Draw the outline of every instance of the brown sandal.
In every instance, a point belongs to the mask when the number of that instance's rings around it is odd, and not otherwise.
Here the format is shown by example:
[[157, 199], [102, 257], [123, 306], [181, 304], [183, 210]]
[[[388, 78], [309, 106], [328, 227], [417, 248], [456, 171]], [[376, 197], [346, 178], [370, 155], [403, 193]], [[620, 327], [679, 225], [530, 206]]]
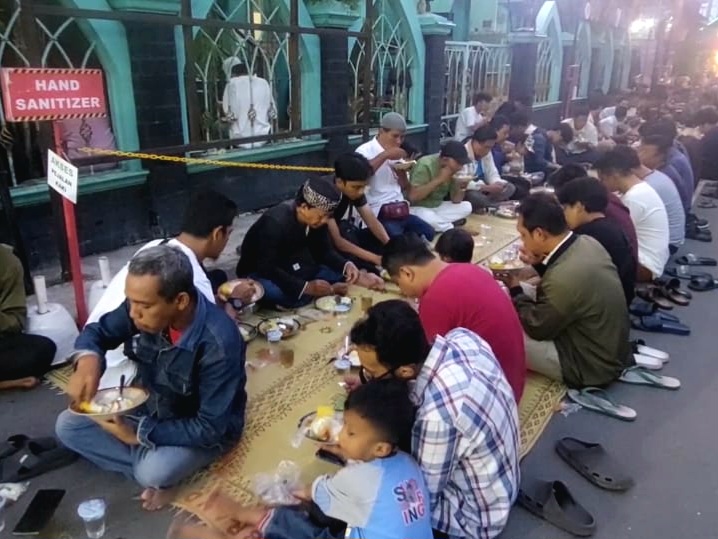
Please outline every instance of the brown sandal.
[[635, 295], [644, 300], [653, 303], [660, 309], [669, 310], [673, 309], [673, 303], [662, 293], [660, 288], [653, 285], [648, 286], [637, 290]]

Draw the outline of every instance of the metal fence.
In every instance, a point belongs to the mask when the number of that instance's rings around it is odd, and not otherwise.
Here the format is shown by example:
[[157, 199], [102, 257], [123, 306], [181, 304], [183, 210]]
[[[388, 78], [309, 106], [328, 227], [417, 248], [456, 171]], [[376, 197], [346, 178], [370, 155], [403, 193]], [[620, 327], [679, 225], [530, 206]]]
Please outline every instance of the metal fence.
[[447, 137], [453, 136], [456, 120], [461, 111], [472, 104], [472, 98], [475, 93], [481, 91], [486, 92], [500, 99], [508, 97], [511, 66], [511, 49], [509, 45], [486, 44], [479, 42], [458, 42], [448, 41], [445, 47], [446, 75], [443, 113], [442, 118], [442, 136]]

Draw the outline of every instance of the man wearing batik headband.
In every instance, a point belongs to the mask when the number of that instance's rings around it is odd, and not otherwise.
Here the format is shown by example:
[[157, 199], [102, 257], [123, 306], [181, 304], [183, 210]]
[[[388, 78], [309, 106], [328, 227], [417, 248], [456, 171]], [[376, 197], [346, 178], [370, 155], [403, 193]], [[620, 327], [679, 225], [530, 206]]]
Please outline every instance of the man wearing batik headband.
[[310, 178], [300, 187], [294, 200], [283, 202], [266, 211], [250, 228], [245, 237], [237, 267], [237, 276], [249, 276], [261, 283], [266, 291], [262, 302], [272, 305], [291, 308], [307, 304], [314, 298], [335, 294], [346, 294], [348, 284], [355, 283], [360, 276], [360, 272], [354, 264], [343, 257], [335, 250], [329, 238], [327, 222], [340, 200], [341, 194], [333, 185], [319, 178]]

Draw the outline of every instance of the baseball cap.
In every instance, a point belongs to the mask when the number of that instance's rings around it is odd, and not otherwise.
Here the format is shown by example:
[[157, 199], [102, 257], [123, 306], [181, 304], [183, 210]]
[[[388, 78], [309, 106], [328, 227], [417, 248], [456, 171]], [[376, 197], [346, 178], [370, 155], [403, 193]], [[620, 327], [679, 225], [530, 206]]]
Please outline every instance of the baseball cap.
[[440, 157], [445, 157], [452, 158], [462, 165], [468, 164], [470, 161], [466, 147], [460, 142], [452, 140], [445, 143], [442, 147], [440, 153]]
[[406, 131], [407, 127], [406, 122], [404, 118], [401, 114], [394, 112], [389, 112], [382, 117], [380, 125], [381, 128], [389, 130], [395, 130], [403, 132]]

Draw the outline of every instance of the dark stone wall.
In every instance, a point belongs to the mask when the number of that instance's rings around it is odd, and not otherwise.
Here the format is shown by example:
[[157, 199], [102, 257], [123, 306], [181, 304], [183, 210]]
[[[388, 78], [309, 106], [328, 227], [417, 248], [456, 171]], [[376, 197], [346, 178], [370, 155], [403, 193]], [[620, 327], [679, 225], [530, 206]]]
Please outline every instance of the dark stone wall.
[[[348, 40], [343, 35], [320, 35], [321, 58], [320, 63], [322, 76], [321, 85], [321, 110], [323, 127], [340, 126], [350, 123], [349, 104], [350, 72], [347, 60], [348, 54]], [[327, 154], [328, 162], [333, 162], [338, 155], [348, 150], [347, 134], [328, 134]]]
[[561, 120], [561, 116], [563, 105], [562, 103], [558, 103], [547, 107], [542, 107], [539, 109], [534, 109], [532, 116], [533, 123], [546, 129], [553, 127]]
[[424, 121], [428, 126], [425, 136], [426, 145], [425, 149], [426, 153], [434, 153], [439, 151], [441, 135], [441, 120], [445, 88], [445, 74], [446, 70], [444, 49], [447, 36], [439, 35], [424, 35], [426, 64], [425, 75], [425, 88], [424, 101], [425, 117]]
[[512, 46], [512, 55], [511, 74], [509, 92], [509, 99], [511, 100], [527, 96], [534, 96], [535, 92], [536, 69], [537, 55], [537, 43], [517, 43]]

